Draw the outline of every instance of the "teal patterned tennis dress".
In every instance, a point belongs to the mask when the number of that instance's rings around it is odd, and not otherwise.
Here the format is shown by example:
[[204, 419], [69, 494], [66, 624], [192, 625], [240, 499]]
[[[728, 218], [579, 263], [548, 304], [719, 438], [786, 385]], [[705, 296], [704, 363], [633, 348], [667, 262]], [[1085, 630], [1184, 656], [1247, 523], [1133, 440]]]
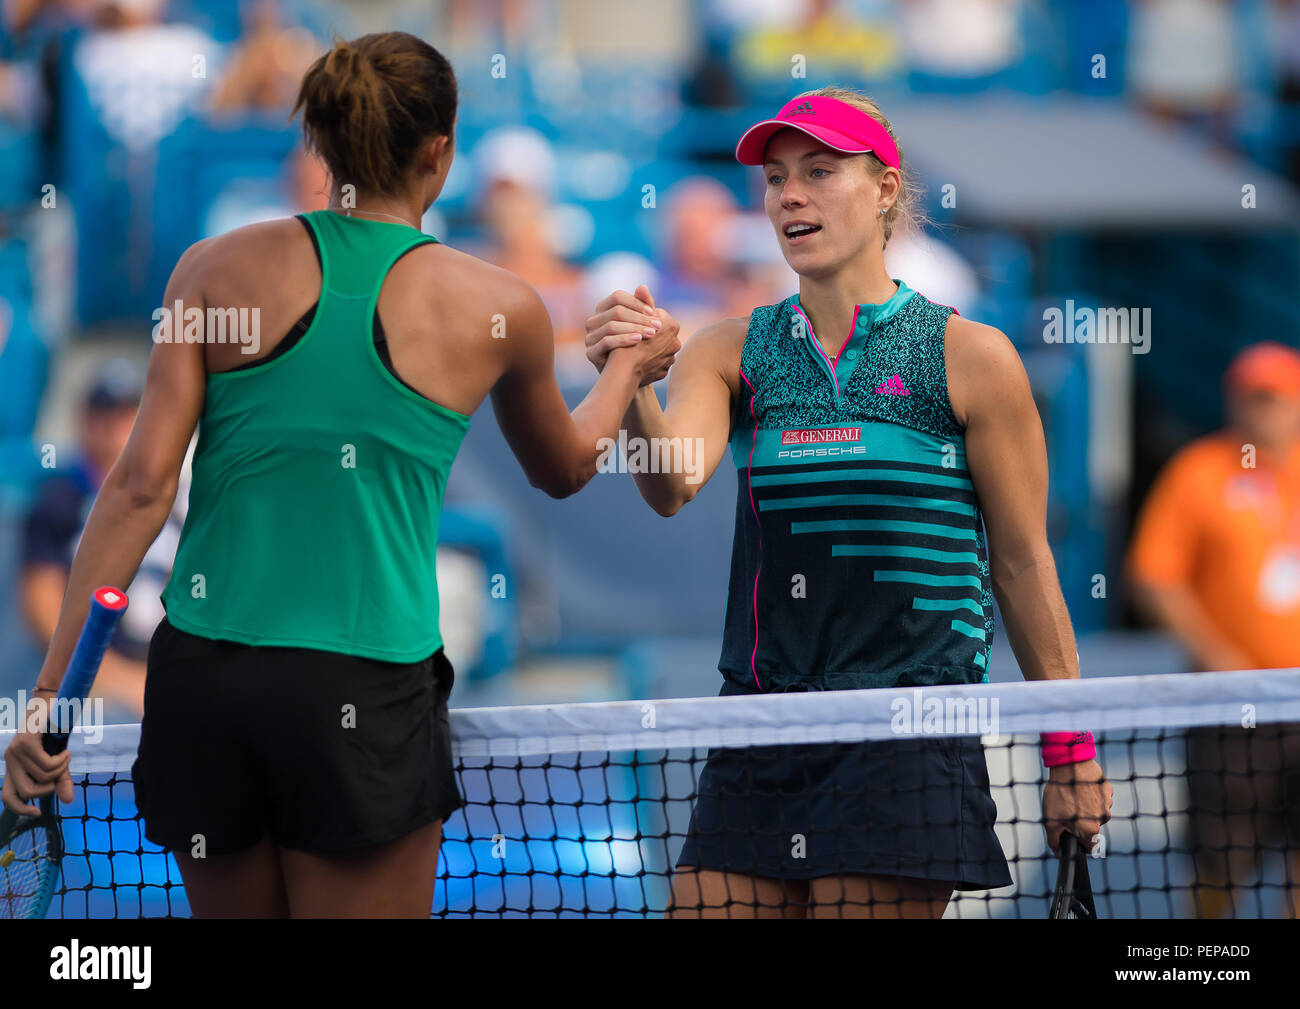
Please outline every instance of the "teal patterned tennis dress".
[[[741, 396], [733, 416], [730, 449], [739, 474], [731, 576], [720, 664], [726, 694], [961, 684], [985, 682], [994, 625], [989, 565], [980, 509], [966, 461], [964, 432], [950, 408], [945, 365], [945, 327], [954, 308], [937, 305], [896, 279], [897, 290], [885, 303], [858, 305], [851, 331], [833, 359], [818, 340], [796, 296], [752, 312], [741, 359]], [[715, 751], [701, 775], [697, 807], [679, 863], [781, 878], [807, 878], [844, 873], [879, 873], [947, 880], [963, 890], [1006, 885], [1011, 880], [992, 826], [997, 816], [978, 737], [914, 738], [883, 742]]]

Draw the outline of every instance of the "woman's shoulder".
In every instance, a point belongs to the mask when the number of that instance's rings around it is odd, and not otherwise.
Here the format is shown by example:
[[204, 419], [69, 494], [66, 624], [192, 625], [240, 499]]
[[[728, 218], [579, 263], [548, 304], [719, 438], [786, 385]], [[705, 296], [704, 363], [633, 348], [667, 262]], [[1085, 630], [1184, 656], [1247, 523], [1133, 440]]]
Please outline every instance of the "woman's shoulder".
[[946, 320], [944, 334], [946, 343], [950, 349], [955, 346], [971, 353], [986, 354], [1010, 353], [1019, 356], [1010, 339], [996, 327], [965, 318], [953, 311]]
[[429, 290], [451, 293], [458, 299], [470, 303], [495, 303], [501, 305], [503, 312], [516, 311], [523, 306], [537, 307], [543, 304], [544, 299], [535, 286], [517, 274], [478, 256], [439, 241], [418, 247], [407, 254], [411, 264], [425, 278]]
[[981, 396], [994, 395], [1008, 391], [1011, 386], [1028, 385], [1028, 380], [1019, 353], [1010, 339], [995, 327], [964, 318], [954, 312], [949, 315], [944, 327], [944, 360], [950, 407], [958, 423], [966, 426], [970, 394], [978, 389]]
[[271, 293], [292, 286], [299, 279], [317, 271], [314, 258], [296, 257], [291, 254], [294, 242], [302, 243], [303, 249], [310, 249], [309, 240], [301, 223], [290, 216], [246, 225], [196, 241], [181, 254], [172, 273], [169, 288], [180, 290], [201, 289], [206, 297], [219, 304], [239, 302], [251, 298], [255, 304]]
[[739, 366], [741, 354], [750, 325], [750, 316], [725, 318], [706, 325], [683, 342], [683, 355], [688, 347], [692, 357], [708, 359], [729, 367], [733, 364]]
[[300, 216], [291, 216], [250, 223], [204, 239], [191, 246], [191, 250], [200, 250], [209, 254], [236, 251], [273, 250], [288, 240], [306, 238], [306, 231]]

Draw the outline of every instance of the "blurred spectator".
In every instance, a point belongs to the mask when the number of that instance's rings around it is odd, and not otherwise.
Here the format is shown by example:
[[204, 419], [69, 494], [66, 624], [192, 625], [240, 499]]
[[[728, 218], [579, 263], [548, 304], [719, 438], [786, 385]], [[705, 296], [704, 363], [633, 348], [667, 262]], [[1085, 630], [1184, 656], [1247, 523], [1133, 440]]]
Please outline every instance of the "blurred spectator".
[[538, 291], [552, 319], [557, 345], [582, 347], [586, 320], [593, 306], [585, 303], [582, 270], [567, 261], [557, 250], [561, 244], [556, 229], [561, 225], [553, 207], [556, 164], [550, 144], [540, 133], [525, 127], [505, 127], [487, 134], [476, 147], [472, 156], [482, 182], [479, 211], [488, 236], [488, 246], [479, 253], [485, 259], [520, 276]]
[[[1187, 651], [1196, 670], [1221, 671], [1300, 666], [1300, 352], [1271, 341], [1253, 345], [1236, 356], [1225, 377], [1228, 428], [1195, 441], [1178, 452], [1158, 476], [1139, 518], [1127, 563], [1136, 603], [1159, 625], [1169, 630]], [[1292, 916], [1300, 912], [1300, 805], [1284, 786], [1300, 772], [1300, 726], [1264, 724], [1247, 729], [1216, 727], [1187, 733], [1192, 843], [1197, 865], [1196, 911], [1204, 917], [1217, 917], [1232, 909], [1232, 886], [1252, 886], [1259, 849], [1292, 844]]]
[[284, 159], [278, 178], [271, 180], [256, 178], [232, 178], [223, 188], [205, 212], [204, 237], [211, 237], [251, 224], [326, 208], [329, 203], [329, 180], [325, 167], [318, 157], [299, 145]]
[[40, 118], [44, 110], [44, 100], [37, 68], [29, 64], [14, 62], [0, 62], [0, 115], [9, 121], [31, 126]]
[[1171, 628], [1186, 646], [1197, 668], [1211, 670], [1300, 666], [1300, 352], [1269, 341], [1249, 348], [1236, 357], [1224, 380], [1229, 427], [1191, 443], [1175, 455], [1156, 480], [1138, 522], [1128, 563], [1140, 599], [1158, 622]]
[[[48, 33], [36, 30], [34, 20], [39, 11], [33, 11], [31, 18], [23, 19], [19, 28], [14, 30], [19, 19], [10, 11], [0, 25], [0, 114], [9, 120], [31, 125], [43, 119], [46, 109], [41, 60]], [[42, 22], [49, 32], [65, 26], [71, 22], [47, 16]]]
[[529, 45], [541, 42], [548, 33], [548, 10], [527, 0], [449, 0], [442, 8], [442, 36], [446, 38], [448, 52], [493, 52], [514, 53]]
[[3, 34], [8, 42], [7, 49], [18, 54], [30, 53], [40, 46], [44, 39], [85, 20], [90, 8], [90, 0], [0, 0], [0, 22], [3, 26]]
[[[21, 554], [20, 596], [24, 616], [39, 647], [47, 647], [57, 620], [75, 550], [98, 489], [119, 456], [129, 436], [143, 388], [142, 370], [127, 360], [112, 360], [100, 369], [87, 392], [80, 420], [80, 453], [69, 462], [61, 461], [37, 491], [37, 499], [27, 518]], [[130, 589], [131, 605], [114, 635], [96, 681], [96, 692], [138, 716], [143, 710], [145, 663], [149, 641], [163, 615], [160, 595], [168, 577], [178, 541], [188, 495], [183, 485], [171, 518], [147, 553]]]
[[209, 106], [216, 112], [287, 111], [293, 106], [303, 75], [320, 53], [320, 44], [306, 28], [284, 24], [277, 0], [257, 0], [245, 7], [245, 32], [236, 45], [210, 98]]
[[659, 302], [658, 293], [665, 289], [660, 273], [651, 261], [640, 255], [628, 252], [614, 252], [599, 257], [590, 264], [584, 279], [584, 299], [594, 305], [616, 290], [634, 291], [637, 286], [646, 285]]
[[1023, 0], [901, 0], [899, 13], [904, 58], [916, 84], [925, 78], [934, 81], [963, 81], [969, 83], [992, 83], [998, 74], [1014, 66], [1020, 60], [1023, 49], [1019, 31]]
[[132, 151], [151, 149], [197, 106], [220, 56], [220, 47], [209, 35], [192, 25], [163, 23], [164, 0], [89, 0], [89, 20], [95, 30], [80, 41], [74, 54], [75, 66], [99, 119], [113, 141]]
[[1151, 116], [1197, 128], [1227, 149], [1231, 130], [1230, 117], [1238, 104], [1237, 29], [1234, 21], [1231, 0], [1139, 0], [1132, 7], [1127, 76], [1139, 105]]
[[852, 80], [878, 80], [893, 75], [902, 68], [900, 46], [891, 3], [852, 4], [836, 0], [796, 0], [786, 4], [748, 6], [729, 3], [725, 8], [746, 25], [732, 50], [742, 73], [751, 78], [790, 78], [795, 55], [806, 59], [806, 72], [811, 79], [846, 75]]
[[[31, 131], [40, 138], [41, 156], [49, 166], [54, 163], [59, 84], [58, 77], [61, 37], [77, 24], [85, 0], [8, 0], [0, 4], [0, 117], [24, 131]], [[13, 187], [13, 179], [5, 174], [4, 183]]]
[[[207, 103], [216, 120], [257, 120], [269, 116], [277, 123], [285, 119], [292, 108], [303, 76], [322, 48], [311, 32], [299, 25], [288, 25], [282, 12], [283, 0], [253, 0], [242, 7], [243, 34], [231, 48]], [[213, 200], [204, 222], [204, 237], [227, 232], [246, 225], [328, 207], [328, 178], [322, 161], [298, 144], [284, 161], [278, 179], [233, 177]]]
[[[673, 313], [672, 302], [665, 299], [663, 282], [656, 266], [643, 256], [628, 252], [615, 252], [598, 257], [587, 269], [583, 283], [583, 301], [589, 306], [588, 315], [599, 302], [617, 290], [632, 292], [643, 283], [648, 287], [656, 304]], [[557, 356], [556, 364], [557, 372], [567, 381], [578, 383], [590, 383], [594, 381], [595, 373], [586, 358], [585, 346], [574, 345], [564, 348]]]
[[[663, 266], [663, 275], [657, 288], [650, 288], [656, 298], [680, 322], [683, 339], [721, 318], [734, 314], [747, 314], [752, 306], [739, 303], [741, 279], [734, 250], [739, 204], [729, 189], [714, 179], [703, 175], [689, 177], [677, 183], [665, 195], [665, 228], [657, 255]], [[776, 242], [774, 234], [768, 241]]]
[[58, 117], [61, 185], [75, 210], [77, 271], [76, 284], [77, 317], [85, 324], [132, 318], [149, 311], [158, 294], [150, 287], [158, 144], [199, 106], [220, 61], [220, 46], [206, 33], [188, 24], [163, 23], [164, 4], [159, 0], [88, 0], [87, 17], [91, 29], [75, 37], [69, 58], [61, 60], [64, 112]]
[[741, 105], [743, 91], [731, 67], [731, 36], [713, 32], [705, 32], [699, 51], [682, 82], [682, 99], [686, 104], [704, 108], [734, 108]]
[[777, 304], [798, 290], [799, 278], [786, 261], [772, 224], [763, 210], [741, 212], [728, 225], [730, 237], [730, 256], [739, 271], [739, 281], [733, 293], [732, 305], [726, 314], [747, 317], [755, 306]]

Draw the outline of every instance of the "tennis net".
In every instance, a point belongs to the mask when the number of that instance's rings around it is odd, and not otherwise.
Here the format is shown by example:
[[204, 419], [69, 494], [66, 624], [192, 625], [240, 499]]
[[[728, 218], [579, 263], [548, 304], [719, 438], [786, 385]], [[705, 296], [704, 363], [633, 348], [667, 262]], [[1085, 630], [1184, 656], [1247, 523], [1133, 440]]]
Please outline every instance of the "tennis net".
[[[466, 804], [445, 823], [433, 917], [657, 917], [671, 907], [678, 913], [847, 914], [924, 894], [947, 918], [1047, 917], [1058, 866], [1045, 837], [1039, 733], [1089, 730], [1114, 795], [1111, 817], [1086, 863], [1098, 917], [1297, 916], [1300, 905], [1300, 669], [1084, 679], [1070, 682], [995, 684], [452, 710], [456, 772]], [[75, 734], [72, 746], [76, 800], [61, 809], [66, 855], [50, 916], [76, 918], [187, 916], [190, 912], [176, 864], [143, 836], [129, 777], [139, 726], [107, 726], [93, 745]], [[741, 880], [673, 872], [680, 861], [789, 882], [749, 885]], [[982, 797], [980, 773], [987, 773], [991, 803]]]

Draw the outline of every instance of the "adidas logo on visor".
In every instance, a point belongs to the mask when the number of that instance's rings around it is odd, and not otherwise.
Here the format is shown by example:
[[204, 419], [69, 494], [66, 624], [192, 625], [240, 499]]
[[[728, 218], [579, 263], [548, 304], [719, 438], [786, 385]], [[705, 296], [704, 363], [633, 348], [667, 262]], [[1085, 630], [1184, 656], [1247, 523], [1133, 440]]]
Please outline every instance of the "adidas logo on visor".
[[797, 115], [815, 115], [816, 112], [809, 102], [804, 102], [784, 114], [786, 118]]

